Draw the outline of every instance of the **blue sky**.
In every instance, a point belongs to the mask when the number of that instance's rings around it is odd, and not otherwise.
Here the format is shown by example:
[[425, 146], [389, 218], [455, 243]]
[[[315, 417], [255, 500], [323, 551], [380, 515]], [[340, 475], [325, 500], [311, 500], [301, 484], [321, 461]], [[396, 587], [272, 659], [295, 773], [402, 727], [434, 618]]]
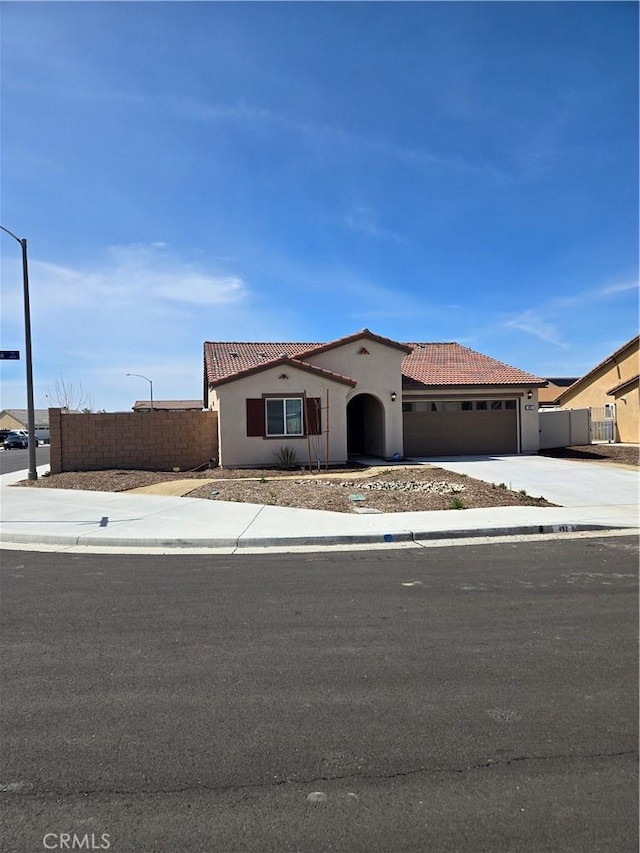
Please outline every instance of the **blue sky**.
[[[580, 375], [638, 332], [638, 5], [624, 2], [402, 3], [3, 3], [2, 7], [2, 223], [29, 243], [36, 407], [45, 406], [58, 378], [81, 387], [94, 407], [122, 411], [149, 394], [147, 382], [123, 374], [140, 372], [153, 380], [155, 398], [189, 398], [201, 396], [203, 340], [330, 340], [364, 328], [401, 341], [456, 341], [541, 376]], [[24, 349], [19, 245], [1, 235], [2, 349]], [[1, 364], [2, 408], [26, 406], [23, 362]]]

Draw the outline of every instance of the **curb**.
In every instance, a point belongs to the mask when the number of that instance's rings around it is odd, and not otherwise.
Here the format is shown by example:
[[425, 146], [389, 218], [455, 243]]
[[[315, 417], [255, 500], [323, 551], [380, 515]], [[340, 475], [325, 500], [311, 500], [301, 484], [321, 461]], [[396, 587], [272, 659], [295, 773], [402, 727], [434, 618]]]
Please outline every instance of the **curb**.
[[315, 547], [349, 545], [393, 545], [413, 542], [531, 535], [572, 533], [615, 530], [629, 530], [630, 534], [637, 532], [636, 528], [630, 528], [624, 525], [589, 523], [541, 524], [469, 529], [416, 531], [407, 530], [384, 534], [380, 533], [327, 536], [259, 537], [183, 539], [142, 538], [137, 540], [126, 538], [99, 539], [94, 536], [68, 536], [48, 535], [36, 536], [29, 534], [11, 533], [2, 537], [1, 543], [39, 546], [120, 548], [207, 549], [232, 549], [237, 550], [282, 547]]

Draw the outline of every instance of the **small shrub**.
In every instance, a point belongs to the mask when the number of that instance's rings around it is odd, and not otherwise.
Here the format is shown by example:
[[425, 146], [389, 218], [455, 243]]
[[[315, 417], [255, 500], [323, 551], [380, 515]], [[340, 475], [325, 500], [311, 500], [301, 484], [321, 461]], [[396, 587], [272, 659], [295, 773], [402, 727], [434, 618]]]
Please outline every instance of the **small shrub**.
[[453, 497], [449, 505], [449, 509], [456, 510], [466, 509], [466, 506], [462, 500], [456, 496], [457, 497]]
[[279, 449], [275, 454], [277, 461], [277, 467], [286, 470], [294, 468], [297, 466], [297, 453], [294, 447], [284, 446]]
[[519, 494], [524, 497], [528, 496], [527, 495], [527, 493], [526, 489], [522, 488], [524, 489], [519, 490]]
[[262, 476], [259, 480], [260, 483], [265, 483], [267, 482], [267, 478], [264, 476]]
[[507, 487], [506, 483], [502, 482], [498, 484], [498, 488], [505, 489], [506, 491]]

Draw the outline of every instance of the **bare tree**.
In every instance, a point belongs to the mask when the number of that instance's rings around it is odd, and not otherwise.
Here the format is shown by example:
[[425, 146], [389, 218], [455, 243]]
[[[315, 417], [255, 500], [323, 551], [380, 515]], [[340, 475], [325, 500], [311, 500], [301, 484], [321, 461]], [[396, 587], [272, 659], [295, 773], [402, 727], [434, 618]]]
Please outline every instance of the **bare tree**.
[[72, 382], [66, 380], [63, 376], [55, 381], [54, 389], [47, 388], [47, 397], [49, 401], [49, 405], [53, 407], [75, 411], [93, 412], [93, 407], [92, 401], [89, 395], [85, 394], [81, 382], [75, 387]]

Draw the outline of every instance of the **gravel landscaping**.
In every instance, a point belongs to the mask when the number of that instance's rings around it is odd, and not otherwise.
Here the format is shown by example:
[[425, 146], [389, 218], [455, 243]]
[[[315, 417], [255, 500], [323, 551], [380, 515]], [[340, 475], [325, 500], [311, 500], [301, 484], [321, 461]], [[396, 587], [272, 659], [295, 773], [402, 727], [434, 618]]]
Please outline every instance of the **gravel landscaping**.
[[[20, 486], [121, 492], [166, 482], [181, 481], [188, 497], [344, 512], [389, 512], [422, 511], [507, 506], [551, 506], [543, 497], [510, 491], [504, 483], [491, 484], [443, 470], [433, 465], [398, 465], [370, 468], [356, 465], [313, 474], [299, 469], [287, 471], [268, 469], [212, 469], [199, 472], [158, 472], [115, 470], [65, 473], [42, 477], [36, 481], [21, 481]], [[582, 461], [597, 461], [606, 464], [639, 465], [640, 450], [637, 446], [600, 444], [545, 450], [540, 455]], [[193, 488], [183, 481], [193, 480]]]
[[71, 472], [19, 483], [24, 486], [109, 491], [123, 491], [173, 480], [194, 480], [192, 491], [186, 483], [189, 497], [215, 500], [232, 501], [343, 512], [388, 512], [425, 511], [521, 505], [550, 506], [543, 498], [509, 490], [505, 484], [490, 484], [432, 466], [401, 466], [386, 468], [364, 468], [360, 466], [312, 474], [295, 471], [212, 469], [201, 473], [125, 471]]

